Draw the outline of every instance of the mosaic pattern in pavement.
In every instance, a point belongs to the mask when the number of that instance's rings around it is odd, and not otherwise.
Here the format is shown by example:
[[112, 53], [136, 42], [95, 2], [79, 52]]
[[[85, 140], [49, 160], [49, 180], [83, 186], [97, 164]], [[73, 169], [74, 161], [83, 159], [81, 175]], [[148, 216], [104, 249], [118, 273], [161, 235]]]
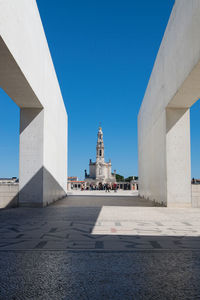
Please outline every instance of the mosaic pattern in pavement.
[[23, 208], [4, 210], [0, 211], [0, 250], [62, 250], [119, 251], [171, 249], [175, 250], [186, 249], [200, 249], [200, 228], [199, 209], [184, 210], [150, 207], [99, 206], [100, 207], [68, 206], [58, 206], [49, 207], [45, 209], [33, 209]]

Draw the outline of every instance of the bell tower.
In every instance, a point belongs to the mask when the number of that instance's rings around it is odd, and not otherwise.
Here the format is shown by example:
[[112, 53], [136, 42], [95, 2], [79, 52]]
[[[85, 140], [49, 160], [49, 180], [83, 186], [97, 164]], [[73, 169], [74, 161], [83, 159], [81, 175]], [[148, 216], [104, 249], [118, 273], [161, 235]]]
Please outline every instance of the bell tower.
[[92, 162], [90, 159], [89, 166], [89, 170], [90, 168], [89, 175], [85, 172], [85, 181], [86, 181], [88, 185], [92, 185], [104, 187], [102, 185], [106, 183], [112, 184], [112, 183], [116, 182], [116, 176], [111, 173], [111, 169], [112, 165], [110, 159], [109, 162], [105, 162], [104, 155], [104, 147], [103, 134], [101, 124], [98, 129], [97, 137], [96, 152], [96, 162]]
[[103, 134], [101, 126], [99, 126], [98, 134], [97, 135], [97, 139], [96, 154], [96, 161], [99, 162], [104, 162], [104, 149]]

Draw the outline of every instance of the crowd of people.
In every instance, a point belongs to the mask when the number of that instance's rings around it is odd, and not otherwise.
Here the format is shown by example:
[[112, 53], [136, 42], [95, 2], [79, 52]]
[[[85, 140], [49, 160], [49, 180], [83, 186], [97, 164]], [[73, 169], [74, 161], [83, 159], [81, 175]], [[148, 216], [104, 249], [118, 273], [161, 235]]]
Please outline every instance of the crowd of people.
[[[82, 191], [85, 190], [91, 190], [89, 191], [100, 190], [98, 191], [104, 190], [106, 192], [110, 192], [110, 190], [112, 190], [116, 192], [117, 192], [117, 190], [121, 187], [117, 184], [115, 183], [111, 184], [107, 183], [104, 184], [100, 183], [97, 185], [91, 184], [88, 186], [84, 187], [84, 185], [81, 185], [81, 189]], [[127, 184], [127, 189], [131, 189], [130, 188]]]

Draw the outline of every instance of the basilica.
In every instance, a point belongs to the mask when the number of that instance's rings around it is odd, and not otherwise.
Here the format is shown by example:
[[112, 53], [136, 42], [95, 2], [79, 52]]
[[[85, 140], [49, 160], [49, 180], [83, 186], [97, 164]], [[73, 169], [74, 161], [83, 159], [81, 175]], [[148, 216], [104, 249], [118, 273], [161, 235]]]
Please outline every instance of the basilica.
[[104, 159], [104, 149], [103, 134], [102, 129], [100, 126], [98, 132], [97, 136], [96, 157], [96, 162], [92, 162], [90, 158], [89, 165], [89, 173], [88, 175], [85, 169], [85, 181], [87, 185], [93, 185], [97, 186], [100, 184], [104, 184], [109, 183], [107, 184], [112, 184], [116, 182], [116, 172], [115, 170], [113, 175], [111, 172], [111, 160], [108, 161], [110, 162], [105, 162]]

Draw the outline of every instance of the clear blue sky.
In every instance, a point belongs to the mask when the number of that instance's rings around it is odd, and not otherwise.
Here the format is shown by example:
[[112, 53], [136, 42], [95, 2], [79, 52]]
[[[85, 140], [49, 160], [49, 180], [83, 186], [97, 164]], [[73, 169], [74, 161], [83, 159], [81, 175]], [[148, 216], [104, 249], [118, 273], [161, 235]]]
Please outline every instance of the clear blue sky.
[[[37, 0], [38, 5], [63, 96], [69, 116], [69, 165], [68, 172], [70, 176], [75, 175], [83, 178], [84, 169], [88, 168], [89, 158], [95, 159], [96, 137], [99, 121], [103, 126], [106, 159], [111, 158], [113, 167], [117, 172], [125, 176], [137, 175], [137, 116], [153, 65], [174, 1], [170, 0], [145, 0], [141, 1], [131, 0], [62, 0], [54, 1]], [[0, 117], [1, 138], [0, 147], [0, 177], [7, 176], [18, 176], [19, 128], [19, 109], [1, 90], [0, 95], [1, 106]], [[198, 103], [192, 108], [191, 117], [192, 159], [192, 176], [200, 177], [200, 137], [199, 133], [200, 123], [200, 104]]]

